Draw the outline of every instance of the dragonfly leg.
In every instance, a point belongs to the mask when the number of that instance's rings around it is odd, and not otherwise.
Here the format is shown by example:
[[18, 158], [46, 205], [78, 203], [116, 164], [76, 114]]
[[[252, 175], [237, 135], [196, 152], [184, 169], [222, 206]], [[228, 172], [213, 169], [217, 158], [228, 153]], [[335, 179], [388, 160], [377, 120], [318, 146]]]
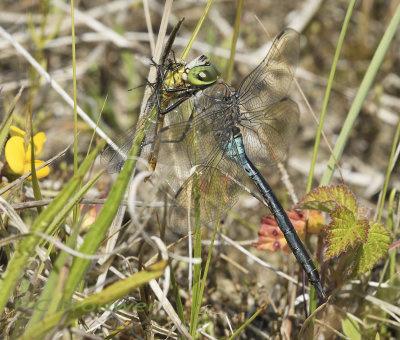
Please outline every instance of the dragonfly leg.
[[[159, 110], [159, 114], [164, 115], [169, 112], [176, 108], [177, 107], [181, 104], [188, 99], [189, 99], [192, 94], [191, 91], [188, 91], [186, 96], [181, 98], [177, 101], [166, 108], [162, 110], [161, 109]], [[160, 108], [160, 106], [158, 107]]]
[[189, 98], [193, 93], [194, 95], [194, 90], [186, 89], [187, 88], [180, 90], [183, 91], [187, 91], [187, 93], [185, 93], [185, 97], [180, 98], [178, 101], [172, 104], [166, 108], [162, 110], [162, 104], [160, 96], [160, 92], [161, 91], [157, 90], [155, 83], [149, 83], [150, 86], [153, 87], [156, 98], [156, 100], [159, 111], [158, 113], [161, 115], [164, 115], [171, 111], [177, 107]]

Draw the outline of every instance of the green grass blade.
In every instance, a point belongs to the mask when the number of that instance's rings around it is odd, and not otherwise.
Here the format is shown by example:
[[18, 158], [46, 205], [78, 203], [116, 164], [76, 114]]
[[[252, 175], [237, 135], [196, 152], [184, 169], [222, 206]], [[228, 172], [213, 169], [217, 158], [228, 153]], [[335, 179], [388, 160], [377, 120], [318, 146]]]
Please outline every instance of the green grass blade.
[[[189, 333], [194, 337], [196, 331], [201, 304], [202, 297], [200, 293], [201, 273], [201, 263], [197, 263], [193, 265], [193, 276], [192, 299], [191, 313], [190, 324], [190, 328]], [[200, 191], [198, 183], [198, 179], [196, 175], [193, 186], [194, 194], [194, 219], [195, 223], [194, 242], [194, 250], [193, 254], [194, 258], [201, 258], [201, 223], [200, 200]]]
[[169, 264], [170, 268], [171, 278], [171, 283], [173, 290], [174, 298], [176, 306], [177, 313], [179, 317], [183, 324], [185, 324], [185, 319], [183, 306], [179, 291], [179, 287], [176, 281], [174, 272], [171, 264]]
[[216, 235], [218, 229], [219, 223], [219, 218], [218, 218], [215, 224], [212, 236], [211, 242], [208, 253], [206, 264], [205, 266], [201, 284], [200, 293], [200, 295], [201, 299], [202, 299], [204, 292], [208, 272], [211, 260], [212, 253]]
[[198, 23], [192, 35], [188, 44], [185, 48], [181, 56], [181, 59], [186, 59], [190, 49], [191, 49], [192, 46], [196, 37], [197, 37], [199, 31], [207, 15], [209, 9], [213, 1], [214, 0], [209, 0]]
[[339, 161], [342, 155], [344, 147], [349, 137], [352, 128], [359, 113], [370, 88], [393, 38], [400, 23], [400, 3], [397, 7], [393, 17], [374, 55], [351, 107], [348, 115], [345, 121], [339, 137], [334, 149], [334, 153], [330, 158], [327, 168], [320, 183], [321, 186], [328, 185], [330, 184], [335, 168], [335, 160]]
[[[31, 171], [32, 187], [34, 195], [35, 200], [39, 201], [42, 200], [42, 197], [40, 189], [36, 171], [35, 166], [35, 152], [33, 133], [33, 128], [32, 115], [30, 112], [29, 117], [29, 122], [30, 126], [29, 130], [31, 134], [30, 142], [31, 148]], [[37, 207], [38, 214], [40, 214], [43, 209], [41, 207]]]
[[[389, 201], [388, 213], [388, 217], [386, 225], [388, 229], [392, 232], [394, 232], [394, 224], [395, 216], [398, 211], [397, 209], [398, 207], [398, 201], [396, 206], [396, 199], [397, 189], [393, 188], [390, 194]], [[397, 266], [396, 259], [396, 251], [392, 250], [389, 255], [389, 262], [390, 260], [389, 267], [388, 278], [390, 283], [393, 284], [396, 273], [396, 264]]]
[[[57, 259], [54, 267], [47, 281], [40, 298], [36, 304], [41, 309], [36, 309], [32, 315], [27, 327], [27, 330], [39, 322], [43, 316], [51, 311], [50, 305], [58, 304], [61, 296], [57, 298], [54, 294], [58, 283], [60, 280], [59, 276], [62, 268], [69, 255], [64, 251], [61, 252]], [[104, 173], [101, 171], [82, 187], [79, 191], [68, 203], [49, 226], [46, 231], [48, 235], [53, 235], [67, 215], [100, 177]], [[71, 236], [68, 240], [68, 246], [72, 248], [75, 247], [74, 238]]]
[[[149, 126], [155, 117], [149, 117], [145, 122], [143, 128], [139, 130], [127, 159], [122, 170], [119, 174], [113, 187], [106, 201], [95, 222], [87, 234], [83, 243], [79, 251], [86, 254], [93, 254], [97, 251], [109, 228], [118, 209], [127, 187], [132, 173], [136, 165], [136, 160], [135, 158], [138, 153], [141, 143]], [[65, 285], [64, 300], [69, 301], [78, 285], [83, 279], [90, 265], [91, 261], [86, 259], [79, 258], [75, 258], [72, 264], [70, 274]], [[157, 111], [151, 113], [154, 116]]]
[[[220, 216], [219, 214], [222, 212], [222, 208], [223, 207], [219, 206], [218, 211], [219, 213], [215, 223], [212, 237], [211, 242], [208, 253], [206, 264], [204, 269], [203, 276], [200, 281], [201, 271], [201, 263], [194, 265], [196, 270], [194, 276], [195, 280], [194, 278], [193, 290], [193, 297], [191, 314], [190, 331], [191, 334], [194, 338], [197, 327], [198, 320], [206, 282], [209, 268], [211, 260], [212, 252], [215, 239], [219, 224]], [[200, 232], [196, 244], [196, 231], [195, 234], [195, 250], [194, 257], [201, 257], [201, 231], [199, 228]], [[200, 249], [197, 253], [196, 248]]]
[[240, 21], [242, 12], [243, 4], [243, 0], [239, 0], [239, 1], [236, 13], [235, 24], [234, 29], [231, 46], [230, 56], [228, 65], [228, 69], [227, 73], [226, 80], [228, 84], [231, 84], [232, 75], [233, 71], [235, 54], [236, 50], [236, 46], [239, 34]]
[[22, 88], [21, 88], [18, 93], [13, 100], [7, 113], [5, 118], [0, 127], [0, 154], [2, 150], [9, 132], [9, 129], [12, 123], [12, 118], [16, 103], [17, 103], [21, 96], [22, 92]]
[[329, 100], [337, 65], [342, 48], [344, 40], [354, 7], [356, 0], [351, 0], [347, 10], [345, 18], [343, 23], [335, 53], [333, 61], [325, 94], [321, 115], [319, 122], [317, 134], [315, 140], [313, 152], [307, 185], [306, 190], [306, 194], [310, 191], [312, 187], [312, 183], [317, 156], [320, 142], [321, 135]]
[[[33, 254], [35, 246], [37, 245], [41, 237], [36, 235], [32, 235], [25, 238], [19, 243], [16, 251], [9, 263], [5, 272], [0, 281], [0, 314], [2, 313], [10, 296], [15, 288], [17, 281], [21, 278], [24, 273], [24, 268], [28, 261], [29, 257]], [[77, 175], [72, 178], [64, 188], [57, 196], [54, 200], [36, 219], [30, 231], [33, 232], [45, 232], [49, 225], [71, 198], [81, 182], [83, 177], [86, 173], [92, 164], [99, 151], [103, 145], [99, 145], [88, 157], [82, 164], [78, 171]]]
[[268, 303], [265, 303], [242, 325], [241, 325], [229, 339], [230, 340], [232, 340], [239, 336], [239, 335], [254, 319], [264, 310]]
[[20, 339], [41, 339], [53, 328], [58, 325], [60, 319], [67, 314], [62, 323], [65, 324], [108, 305], [126, 295], [131, 291], [147, 283], [153, 279], [155, 279], [161, 276], [167, 263], [166, 261], [160, 261], [150, 268], [146, 270], [143, 270], [123, 280], [119, 281], [99, 292], [92, 295], [77, 303], [68, 310], [61, 311], [45, 319], [23, 335]]
[[79, 190], [63, 208], [49, 226], [46, 230], [46, 234], [53, 235], [57, 231], [63, 221], [74, 206], [77, 205], [90, 188], [94, 185], [104, 172], [105, 171], [100, 171], [92, 178], [81, 188]]
[[400, 121], [399, 119], [397, 126], [393, 142], [391, 153], [389, 159], [386, 175], [384, 185], [384, 187], [380, 196], [380, 200], [379, 213], [376, 221], [380, 221], [383, 212], [386, 194], [390, 178], [390, 176], [393, 170], [393, 164], [396, 152], [396, 148], [398, 147], [399, 138], [400, 134]]
[[[71, 46], [72, 50], [72, 66], [73, 78], [73, 104], [74, 102], [73, 110], [74, 132], [74, 173], [77, 174], [78, 164], [78, 133], [77, 126], [78, 122], [77, 109], [77, 96], [76, 73], [76, 60], [75, 37], [74, 13], [74, 1], [72, 0], [70, 1], [71, 13], [70, 15], [71, 19], [71, 32], [72, 42]], [[77, 215], [77, 209], [74, 213], [74, 221], [76, 221]]]

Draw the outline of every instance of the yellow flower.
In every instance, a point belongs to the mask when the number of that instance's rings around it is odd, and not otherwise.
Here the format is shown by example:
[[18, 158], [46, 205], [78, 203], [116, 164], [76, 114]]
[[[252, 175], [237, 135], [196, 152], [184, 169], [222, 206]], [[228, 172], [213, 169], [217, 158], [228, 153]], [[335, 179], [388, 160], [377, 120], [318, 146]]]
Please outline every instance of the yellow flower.
[[[10, 126], [10, 138], [7, 142], [5, 148], [5, 155], [7, 163], [13, 174], [22, 175], [30, 171], [31, 171], [31, 144], [26, 145], [25, 136], [26, 132], [14, 126]], [[33, 137], [35, 161], [35, 168], [36, 168], [45, 162], [43, 161], [35, 159], [41, 151], [46, 140], [46, 136], [44, 132], [39, 132]], [[50, 171], [49, 167], [47, 166], [36, 172], [38, 178], [42, 178], [48, 175]], [[27, 179], [31, 180], [31, 176]]]

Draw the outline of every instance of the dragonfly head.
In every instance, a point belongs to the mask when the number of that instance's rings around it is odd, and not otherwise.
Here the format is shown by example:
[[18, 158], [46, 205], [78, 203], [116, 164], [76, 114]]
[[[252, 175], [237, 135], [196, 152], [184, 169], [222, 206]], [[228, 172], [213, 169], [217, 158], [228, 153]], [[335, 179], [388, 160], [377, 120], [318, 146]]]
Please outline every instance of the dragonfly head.
[[187, 82], [191, 85], [196, 86], [205, 86], [210, 85], [216, 82], [220, 78], [221, 74], [217, 67], [211, 63], [207, 57], [203, 55], [201, 55], [186, 65], [185, 71], [182, 75], [182, 79]]

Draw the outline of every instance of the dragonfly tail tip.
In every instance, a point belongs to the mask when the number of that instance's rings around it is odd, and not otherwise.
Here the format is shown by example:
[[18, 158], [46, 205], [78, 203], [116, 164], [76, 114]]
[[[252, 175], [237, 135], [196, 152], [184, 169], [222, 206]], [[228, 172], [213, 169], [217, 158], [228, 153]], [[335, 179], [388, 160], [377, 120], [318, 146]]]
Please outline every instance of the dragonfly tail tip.
[[317, 292], [320, 298], [323, 298], [321, 299], [326, 300], [327, 296], [320, 282], [319, 281], [317, 282], [313, 282], [313, 285]]

